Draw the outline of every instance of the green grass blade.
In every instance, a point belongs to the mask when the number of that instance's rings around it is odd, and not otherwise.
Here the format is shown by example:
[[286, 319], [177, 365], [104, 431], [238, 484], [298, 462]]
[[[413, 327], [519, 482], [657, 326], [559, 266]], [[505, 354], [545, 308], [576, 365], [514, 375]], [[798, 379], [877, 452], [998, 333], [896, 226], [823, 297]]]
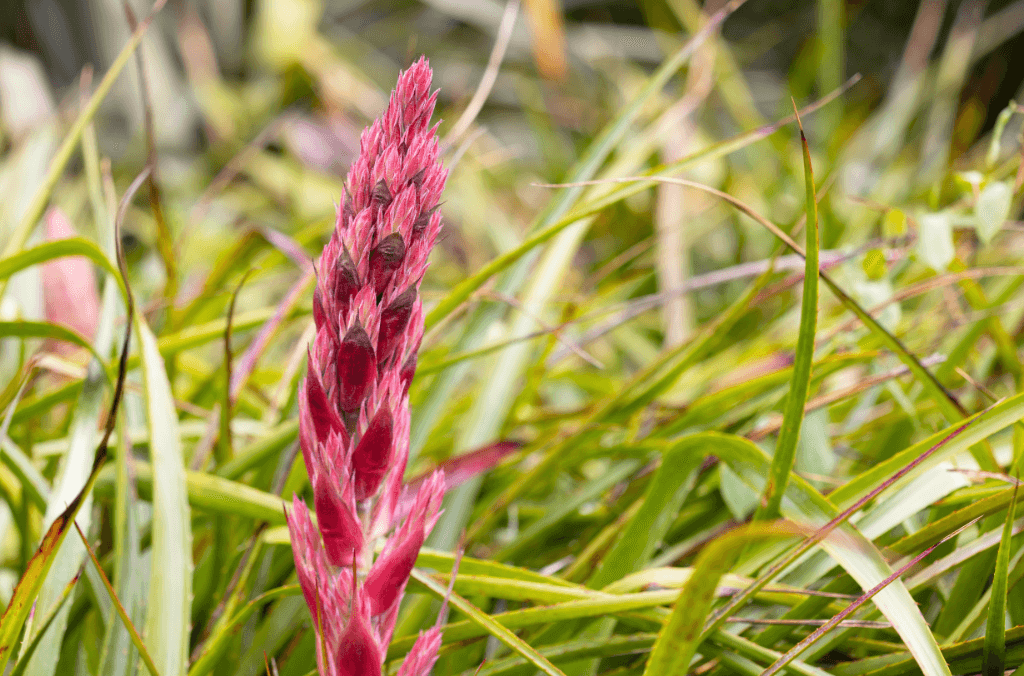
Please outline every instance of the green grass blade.
[[[535, 667], [549, 676], [564, 676], [563, 672], [538, 652], [488, 615], [455, 593], [449, 596], [451, 606], [467, 615], [471, 621], [487, 631], [491, 635], [519, 654]], [[448, 593], [444, 587], [430, 577], [414, 569], [410, 577], [423, 585], [439, 599], [445, 598]]]
[[19, 480], [25, 494], [38, 509], [44, 510], [49, 499], [50, 485], [22, 449], [5, 436], [0, 442], [0, 459]]
[[805, 269], [800, 323], [791, 382], [782, 424], [777, 439], [770, 476], [763, 500], [763, 505], [755, 518], [769, 520], [777, 518], [783, 495], [795, 462], [797, 445], [799, 439], [811, 377], [818, 309], [819, 249], [818, 219], [814, 180], [808, 143], [801, 124], [800, 133], [804, 165], [806, 226]]
[[[1006, 399], [985, 411], [970, 418], [962, 431], [903, 479], [908, 480], [935, 465], [960, 453], [997, 432], [1006, 428], [1024, 418], [1024, 392]], [[963, 426], [963, 421], [938, 432], [878, 463], [829, 493], [830, 500], [841, 508], [853, 503], [861, 496], [920, 456], [927, 450]], [[902, 483], [897, 483], [887, 489], [892, 490], [899, 487]]]
[[62, 341], [89, 350], [93, 357], [102, 363], [104, 361], [90, 342], [83, 336], [77, 332], [65, 326], [44, 321], [17, 320], [13, 321], [0, 321], [0, 337], [37, 338]]
[[88, 258], [111, 275], [119, 285], [123, 298], [127, 298], [127, 290], [116, 266], [95, 243], [81, 237], [73, 237], [39, 244], [28, 249], [9, 254], [0, 260], [0, 282], [4, 281], [14, 274], [29, 267], [58, 258], [70, 256], [83, 256]]
[[[90, 364], [89, 373], [75, 407], [75, 412], [70, 434], [69, 450], [64, 459], [62, 471], [55, 481], [46, 513], [46, 523], [52, 523], [82, 488], [83, 481], [89, 476], [89, 470], [94, 461], [98, 434], [97, 430], [105, 391], [104, 372], [97, 361]], [[39, 593], [36, 604], [44, 608], [52, 607], [60, 597], [69, 581], [79, 574], [85, 557], [85, 549], [77, 538], [72, 537], [61, 545]], [[26, 676], [51, 676], [55, 673], [68, 618], [69, 607], [58, 614], [42, 639], [39, 651], [26, 667]], [[83, 500], [81, 512], [75, 519], [85, 529], [90, 528], [93, 496], [89, 495]], [[26, 628], [27, 637], [36, 637], [38, 630], [31, 621]]]
[[94, 552], [88, 543], [83, 532], [77, 528], [82, 542], [88, 553], [92, 563], [95, 567], [116, 610], [124, 626], [129, 632], [136, 649], [138, 649], [143, 661], [151, 674], [158, 675], [158, 670], [148, 652], [142, 639], [113, 588]]
[[617, 540], [587, 583], [589, 587], [599, 589], [645, 567], [663, 540], [691, 489], [699, 466], [703, 458], [704, 442], [698, 437], [685, 437], [663, 453], [659, 467], [650, 481], [641, 506], [625, 526]]
[[1013, 497], [1007, 511], [1002, 533], [1002, 537], [997, 554], [992, 584], [990, 588], [990, 598], [984, 644], [983, 663], [982, 673], [986, 676], [1001, 676], [1005, 670], [1006, 643], [1005, 638], [1005, 624], [1008, 572], [1014, 516], [1017, 497], [1017, 488], [1015, 485]]
[[138, 322], [146, 397], [146, 408], [150, 433], [150, 452], [153, 469], [153, 516], [152, 563], [145, 629], [154, 663], [162, 676], [181, 676], [187, 671], [192, 595], [192, 534], [182, 451], [174, 400], [156, 338], [141, 317]]
[[107, 444], [115, 426], [123, 392], [130, 335], [130, 323], [134, 308], [129, 301], [128, 310], [129, 323], [124, 340], [117, 379], [104, 434], [97, 448], [94, 461], [83, 488], [72, 500], [66, 509], [56, 518], [43, 536], [41, 544], [29, 561], [12, 594], [10, 602], [0, 619], [0, 673], [4, 670], [11, 657], [27, 618], [70, 527], [93, 488], [107, 455]]

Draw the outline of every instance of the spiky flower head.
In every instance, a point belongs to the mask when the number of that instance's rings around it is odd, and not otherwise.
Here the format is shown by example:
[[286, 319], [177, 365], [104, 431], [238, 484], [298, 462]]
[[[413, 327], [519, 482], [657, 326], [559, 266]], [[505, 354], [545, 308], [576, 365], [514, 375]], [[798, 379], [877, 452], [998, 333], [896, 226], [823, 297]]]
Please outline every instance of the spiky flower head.
[[[418, 552], [437, 519], [444, 490], [443, 476], [438, 472], [419, 487], [409, 513], [396, 529], [395, 512], [402, 490], [409, 443], [408, 390], [424, 328], [419, 286], [442, 223], [437, 206], [448, 173], [440, 163], [436, 127], [429, 126], [437, 94], [430, 92], [431, 69], [423, 57], [400, 76], [383, 115], [362, 133], [359, 155], [350, 169], [334, 232], [319, 258], [313, 308], [317, 333], [309, 352], [308, 371], [299, 393], [300, 445], [313, 489], [317, 524], [312, 522], [304, 504], [296, 498], [287, 516], [299, 580], [317, 628], [319, 673], [323, 676], [379, 676], [404, 589]], [[401, 670], [402, 676], [424, 676], [432, 666], [441, 635], [425, 633]], [[375, 543], [385, 539], [380, 555], [374, 559]]]

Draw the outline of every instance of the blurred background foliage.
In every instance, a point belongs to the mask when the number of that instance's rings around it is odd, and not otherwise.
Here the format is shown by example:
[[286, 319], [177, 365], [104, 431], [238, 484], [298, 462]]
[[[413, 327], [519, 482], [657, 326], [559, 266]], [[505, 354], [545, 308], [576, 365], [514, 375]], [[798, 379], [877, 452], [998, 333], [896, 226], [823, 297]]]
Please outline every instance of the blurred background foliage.
[[[763, 138], [742, 137], [840, 89], [843, 95], [804, 117], [817, 181], [823, 266], [932, 370], [966, 413], [1019, 391], [1023, 304], [1020, 142], [1024, 80], [1024, 0], [749, 1], [627, 120], [621, 141], [602, 136], [642, 93], [659, 66], [704, 24], [719, 2], [555, 0], [435, 0], [376, 2], [336, 0], [168, 0], [141, 44], [141, 63], [131, 60], [94, 117], [96, 149], [72, 156], [51, 194], [80, 235], [104, 244], [120, 197], [146, 165], [154, 174], [125, 213], [121, 236], [138, 305], [157, 335], [172, 389], [188, 478], [195, 571], [189, 650], [201, 656], [234, 572], [244, 570], [241, 599], [280, 588], [291, 576], [290, 555], [274, 528], [246, 564], [254, 523], [281, 524], [278, 498], [304, 491], [304, 471], [295, 469], [294, 394], [310, 332], [311, 262], [327, 238], [361, 129], [382, 110], [397, 72], [424, 53], [434, 69], [449, 180], [445, 196], [445, 230], [423, 288], [428, 311], [466, 279], [574, 207], [612, 192], [607, 184], [576, 192], [566, 207], [546, 184], [576, 178], [632, 176], [708, 149], [677, 174], [735, 196], [803, 242], [804, 178], [798, 136], [791, 125]], [[754, 511], [762, 485], [730, 464], [704, 466], [685, 500], [665, 499], [670, 518], [653, 544], [638, 545], [633, 568], [603, 562], [621, 526], [642, 510], [658, 446], [686, 432], [721, 431], [748, 437], [771, 454], [792, 369], [803, 261], [780, 248], [774, 235], [714, 195], [661, 183], [620, 197], [529, 254], [430, 324], [414, 388], [411, 474], [504, 438], [524, 445], [486, 479], [474, 478], [453, 492], [431, 545], [450, 552], [468, 527], [468, 554], [538, 570], [551, 579], [607, 584], [647, 566], [689, 565], [704, 544]], [[0, 0], [0, 226], [9, 243], [81, 103], [121, 51], [149, 4], [122, 0]], [[879, 340], [823, 289], [814, 375], [796, 471], [825, 493], [957, 421]], [[47, 490], [72, 497], [85, 475], [66, 479], [85, 389], [87, 354], [53, 355], [50, 343], [5, 337], [1, 354], [5, 432], [38, 474], [39, 499], [31, 500], [26, 475], [1, 467], [3, 602], [53, 516]], [[151, 512], [143, 476], [137, 504], [110, 470], [100, 478], [90, 534], [141, 624], [146, 598]], [[1000, 472], [1020, 465], [1022, 443], [1005, 434], [967, 464], [975, 474], [926, 475], [917, 498], [870, 536], [882, 548], [1002, 486]], [[263, 673], [263, 653], [281, 659], [283, 675], [309, 672], [311, 633], [300, 599], [268, 599], [214, 665], [241, 674]], [[981, 636], [985, 585], [996, 563], [958, 561], [912, 590], [936, 636], [952, 642]], [[92, 576], [92, 594], [76, 594], [42, 673], [99, 673], [115, 640], [110, 604]], [[145, 460], [156, 429], [139, 373], [132, 371], [121, 444]], [[0, 309], [3, 321], [32, 321], [46, 314], [37, 270], [12, 277]], [[892, 629], [873, 628], [823, 654], [830, 663], [903, 652]], [[494, 640], [451, 645], [437, 673], [457, 673], [504, 654]], [[757, 673], [772, 659], [719, 642], [705, 664]], [[418, 595], [405, 611], [396, 636], [409, 636], [432, 620], [428, 596]], [[475, 600], [494, 613], [524, 601], [470, 588]], [[753, 303], [731, 308], [772, 261], [776, 268]], [[134, 548], [135, 579], [115, 562], [130, 531]], [[778, 551], [767, 548], [735, 570], [752, 576]], [[1024, 595], [1011, 588], [1010, 626], [1024, 624]], [[550, 627], [523, 632], [540, 646], [566, 637]], [[233, 364], [224, 358], [224, 332], [231, 308]], [[635, 655], [603, 666], [638, 673]], [[664, 615], [631, 618], [646, 633]], [[1002, 528], [991, 516], [969, 538]], [[825, 584], [803, 569], [793, 584]], [[28, 368], [38, 349], [52, 357]], [[214, 474], [235, 484], [202, 483]]]

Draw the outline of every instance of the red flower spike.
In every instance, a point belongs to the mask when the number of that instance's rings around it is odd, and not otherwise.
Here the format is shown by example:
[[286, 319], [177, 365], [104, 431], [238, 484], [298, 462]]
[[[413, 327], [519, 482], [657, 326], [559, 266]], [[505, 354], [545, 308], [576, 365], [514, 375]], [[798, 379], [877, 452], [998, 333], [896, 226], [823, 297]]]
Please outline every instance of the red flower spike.
[[389, 408], [385, 405], [379, 409], [361, 438], [352, 455], [352, 463], [354, 468], [355, 496], [359, 502], [375, 495], [391, 464], [393, 445], [393, 421]]
[[416, 287], [410, 286], [382, 311], [377, 344], [378, 366], [382, 366], [388, 361], [398, 345], [408, 325], [417, 296]]
[[342, 411], [347, 412], [356, 411], [362, 403], [372, 382], [376, 376], [376, 357], [369, 336], [358, 321], [349, 329], [337, 351], [338, 402]]
[[318, 287], [314, 289], [313, 304], [313, 314], [315, 326], [324, 326], [328, 321], [327, 313], [325, 308], [322, 294], [318, 285]]
[[[422, 58], [400, 76], [384, 114], [360, 135], [360, 151], [348, 174], [333, 233], [316, 264], [318, 278], [312, 304], [316, 335], [310, 350], [307, 375], [299, 391], [299, 440], [311, 481], [318, 524], [314, 525], [304, 504], [297, 498], [286, 514], [300, 586], [317, 626], [317, 663], [320, 676], [379, 676], [413, 563], [424, 540], [437, 520], [445, 484], [439, 472], [412, 489], [402, 486], [409, 448], [408, 388], [416, 368], [416, 354], [423, 336], [423, 308], [417, 291], [442, 224], [437, 206], [448, 173], [441, 164], [436, 125], [430, 125], [438, 94], [430, 92], [431, 70]], [[440, 639], [439, 626], [425, 632], [414, 645], [401, 670], [400, 676], [427, 676], [435, 660]], [[374, 560], [369, 546], [383, 538], [382, 553]], [[395, 514], [401, 498], [403, 518]]]
[[406, 249], [405, 243], [400, 233], [392, 233], [382, 239], [370, 253], [369, 264], [369, 280], [378, 296], [383, 294], [394, 273], [401, 265]]

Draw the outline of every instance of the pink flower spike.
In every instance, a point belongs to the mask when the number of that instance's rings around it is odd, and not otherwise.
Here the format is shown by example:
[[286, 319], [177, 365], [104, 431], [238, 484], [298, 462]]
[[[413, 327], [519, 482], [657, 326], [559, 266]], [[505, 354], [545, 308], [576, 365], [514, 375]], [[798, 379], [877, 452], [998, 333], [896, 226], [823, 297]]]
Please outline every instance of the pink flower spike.
[[[42, 281], [45, 318], [50, 322], [68, 327], [91, 341], [95, 336], [99, 318], [99, 297], [92, 266], [86, 257], [74, 256], [50, 260], [40, 266], [40, 273]], [[53, 207], [45, 214], [45, 237], [49, 242], [78, 236], [65, 213], [59, 208]], [[65, 355], [77, 349], [70, 344], [59, 341], [54, 348]]]
[[[321, 676], [378, 676], [397, 620], [401, 599], [422, 543], [437, 521], [444, 491], [444, 476], [439, 471], [416, 486], [401, 524], [395, 517], [404, 482], [410, 439], [408, 388], [416, 368], [416, 355], [423, 337], [423, 306], [418, 290], [443, 221], [437, 207], [448, 174], [441, 163], [436, 125], [430, 125], [438, 94], [430, 92], [432, 72], [423, 57], [400, 75], [382, 116], [365, 129], [359, 140], [360, 152], [349, 170], [332, 234], [315, 265], [317, 281], [312, 301], [316, 334], [309, 351], [307, 375], [298, 392], [299, 441], [312, 486], [317, 522], [314, 526], [306, 506], [296, 498], [287, 517], [299, 583], [317, 627], [317, 663]], [[426, 676], [434, 664], [441, 638], [439, 625], [421, 635], [401, 670], [405, 676]], [[374, 559], [370, 544], [384, 540], [382, 553]]]
[[308, 416], [308, 427], [312, 427], [315, 432], [316, 440], [321, 442], [326, 441], [331, 432], [343, 435], [343, 439], [347, 441], [347, 437], [342, 421], [331, 404], [323, 384], [313, 366], [313, 359], [310, 355], [305, 381], [302, 386], [303, 392], [299, 400], [300, 416]]

